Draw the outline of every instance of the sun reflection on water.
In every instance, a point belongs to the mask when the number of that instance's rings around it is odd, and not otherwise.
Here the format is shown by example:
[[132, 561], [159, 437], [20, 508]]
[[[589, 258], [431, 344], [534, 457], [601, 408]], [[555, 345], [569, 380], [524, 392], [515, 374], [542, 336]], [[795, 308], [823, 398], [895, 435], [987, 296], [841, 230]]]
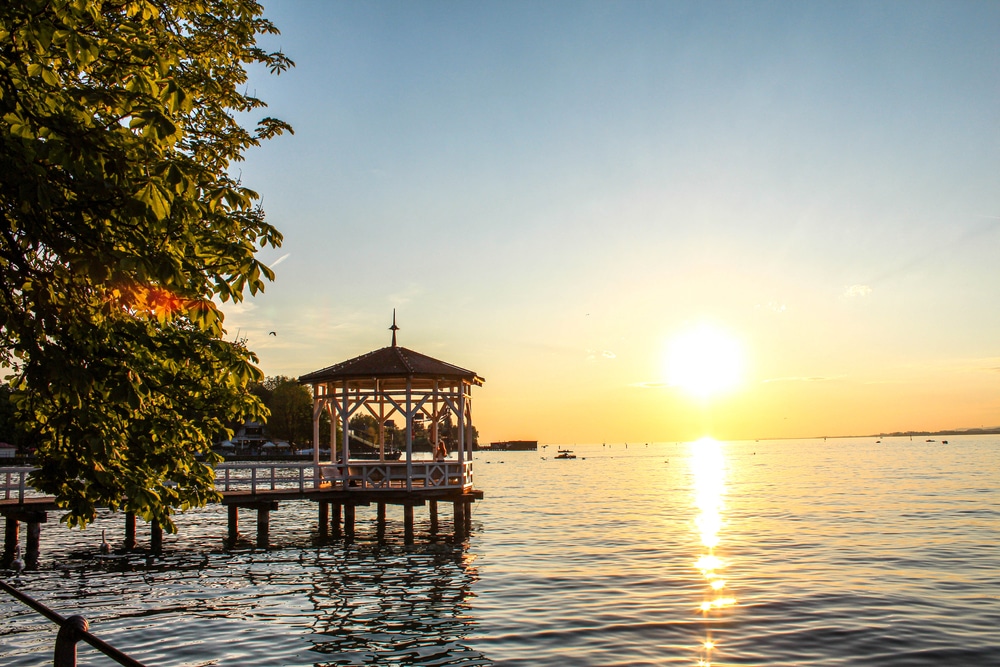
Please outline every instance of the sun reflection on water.
[[[707, 582], [705, 595], [697, 610], [708, 620], [723, 609], [735, 605], [737, 601], [726, 590], [726, 581], [721, 573], [728, 564], [716, 554], [723, 525], [726, 462], [722, 444], [709, 438], [704, 438], [690, 444], [690, 458], [696, 506], [699, 512], [695, 520], [703, 550], [693, 565]], [[712, 664], [712, 651], [718, 647], [711, 635], [711, 626], [709, 626], [698, 650], [697, 666], [708, 667]]]

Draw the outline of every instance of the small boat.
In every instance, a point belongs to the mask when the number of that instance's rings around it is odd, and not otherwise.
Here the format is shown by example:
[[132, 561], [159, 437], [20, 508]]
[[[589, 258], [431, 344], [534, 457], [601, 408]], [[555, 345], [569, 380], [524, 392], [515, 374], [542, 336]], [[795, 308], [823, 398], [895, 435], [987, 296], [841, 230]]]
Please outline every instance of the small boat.
[[566, 449], [559, 449], [556, 457], [553, 458], [558, 459], [577, 459], [576, 455], [570, 450]]

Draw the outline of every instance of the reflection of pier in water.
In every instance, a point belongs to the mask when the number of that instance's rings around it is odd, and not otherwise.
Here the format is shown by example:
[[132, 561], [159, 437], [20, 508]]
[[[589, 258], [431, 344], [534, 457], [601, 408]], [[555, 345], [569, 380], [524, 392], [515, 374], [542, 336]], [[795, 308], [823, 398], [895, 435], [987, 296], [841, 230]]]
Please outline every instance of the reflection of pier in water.
[[489, 664], [484, 655], [460, 643], [470, 632], [473, 622], [466, 613], [472, 585], [479, 578], [472, 557], [457, 545], [424, 545], [413, 550], [388, 552], [370, 547], [335, 553], [320, 553], [315, 565], [317, 569], [308, 596], [317, 618], [311, 623], [313, 650], [324, 655], [323, 664], [358, 664], [358, 655], [375, 664], [409, 665], [414, 664]]

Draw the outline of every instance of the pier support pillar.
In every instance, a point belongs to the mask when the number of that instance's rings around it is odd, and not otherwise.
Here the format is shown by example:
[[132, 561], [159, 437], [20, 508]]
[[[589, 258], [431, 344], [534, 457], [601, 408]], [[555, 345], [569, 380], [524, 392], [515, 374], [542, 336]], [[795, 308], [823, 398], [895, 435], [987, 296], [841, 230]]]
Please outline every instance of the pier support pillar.
[[377, 503], [376, 539], [380, 542], [384, 541], [386, 528], [386, 503]]
[[456, 501], [453, 503], [454, 513], [454, 532], [456, 540], [461, 540], [466, 536], [465, 529], [466, 524], [465, 519], [465, 503], [462, 501]]
[[227, 507], [228, 513], [228, 543], [231, 545], [235, 545], [238, 539], [239, 533], [239, 508], [235, 505], [230, 505]]
[[347, 504], [343, 506], [344, 514], [344, 533], [346, 539], [352, 541], [355, 535], [355, 521], [356, 507], [352, 504]]
[[464, 529], [465, 535], [467, 536], [471, 534], [472, 526], [472, 507], [473, 503], [471, 501], [466, 503], [465, 502], [464, 514], [464, 518], [465, 522]]
[[150, 549], [151, 553], [158, 555], [162, 553], [162, 543], [163, 533], [162, 526], [155, 520], [150, 523], [151, 529]]
[[414, 508], [412, 504], [406, 504], [403, 506], [404, 514], [404, 544], [412, 544], [414, 540]]
[[341, 526], [342, 514], [342, 505], [339, 503], [332, 503], [330, 523], [332, 537], [339, 540], [342, 536]]
[[257, 532], [256, 547], [262, 549], [267, 549], [269, 542], [269, 522], [270, 508], [262, 506], [257, 508]]
[[323, 501], [318, 501], [318, 525], [320, 537], [324, 539], [328, 536], [330, 519], [329, 518], [329, 513], [330, 503]]
[[40, 554], [40, 538], [41, 522], [34, 521], [27, 523], [27, 536], [25, 553], [24, 558], [27, 568], [33, 569], [37, 567]]
[[123, 546], [125, 551], [130, 551], [136, 548], [136, 516], [134, 512], [126, 512], [125, 517], [125, 537]]
[[438, 510], [437, 501], [432, 500], [428, 502], [429, 506], [430, 532], [435, 535], [438, 531]]
[[15, 557], [15, 551], [18, 544], [19, 536], [19, 523], [17, 519], [10, 515], [6, 515], [5, 522], [4, 550], [0, 565], [4, 568], [9, 568]]

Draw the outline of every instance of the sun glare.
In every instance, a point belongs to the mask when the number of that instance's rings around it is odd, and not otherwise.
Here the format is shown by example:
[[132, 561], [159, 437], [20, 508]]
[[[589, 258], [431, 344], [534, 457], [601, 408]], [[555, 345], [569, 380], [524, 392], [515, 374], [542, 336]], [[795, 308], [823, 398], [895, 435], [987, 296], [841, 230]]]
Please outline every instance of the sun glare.
[[740, 382], [743, 369], [743, 352], [736, 339], [719, 329], [709, 325], [701, 325], [677, 335], [670, 344], [666, 366], [666, 373], [669, 384], [701, 398], [705, 398], [734, 389]]

